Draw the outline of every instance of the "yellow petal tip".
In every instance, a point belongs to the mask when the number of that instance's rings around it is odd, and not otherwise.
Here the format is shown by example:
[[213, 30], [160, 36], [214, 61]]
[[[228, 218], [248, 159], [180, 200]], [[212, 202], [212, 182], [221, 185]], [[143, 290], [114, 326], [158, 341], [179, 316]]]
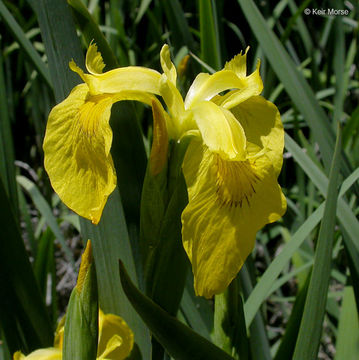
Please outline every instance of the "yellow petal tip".
[[81, 294], [85, 279], [87, 274], [90, 266], [92, 263], [92, 247], [91, 242], [92, 241], [88, 240], [86, 246], [84, 253], [83, 252], [79, 273], [76, 288], [79, 294], [80, 292]]

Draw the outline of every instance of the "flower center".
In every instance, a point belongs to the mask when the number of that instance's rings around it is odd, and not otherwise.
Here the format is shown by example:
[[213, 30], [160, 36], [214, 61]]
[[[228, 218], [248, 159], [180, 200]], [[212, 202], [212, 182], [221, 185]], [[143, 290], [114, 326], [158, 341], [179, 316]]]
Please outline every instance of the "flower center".
[[221, 206], [237, 207], [238, 206], [242, 207], [244, 200], [250, 207], [250, 198], [256, 193], [255, 188], [256, 184], [260, 179], [249, 162], [248, 160], [244, 161], [225, 161], [218, 155], [216, 158], [217, 175], [216, 186], [217, 187], [216, 192]]

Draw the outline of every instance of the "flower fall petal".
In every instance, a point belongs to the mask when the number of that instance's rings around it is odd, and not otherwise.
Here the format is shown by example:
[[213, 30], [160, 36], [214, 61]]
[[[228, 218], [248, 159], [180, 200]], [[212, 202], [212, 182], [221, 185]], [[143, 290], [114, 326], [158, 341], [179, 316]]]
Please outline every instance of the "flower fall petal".
[[94, 224], [98, 223], [107, 199], [116, 186], [116, 176], [112, 159], [110, 153], [110, 149], [112, 141], [112, 131], [109, 125], [110, 111], [113, 101], [111, 97], [106, 96], [90, 97], [87, 85], [81, 84], [74, 88], [67, 99], [53, 108], [49, 116], [43, 147], [45, 155], [45, 168], [50, 178], [51, 183], [54, 189], [66, 205], [81, 216], [90, 219]]

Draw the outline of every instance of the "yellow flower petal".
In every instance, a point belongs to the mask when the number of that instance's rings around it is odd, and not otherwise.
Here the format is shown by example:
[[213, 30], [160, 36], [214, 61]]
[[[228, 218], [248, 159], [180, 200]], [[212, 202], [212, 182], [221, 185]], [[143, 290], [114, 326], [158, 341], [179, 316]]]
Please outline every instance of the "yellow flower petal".
[[189, 203], [182, 214], [182, 234], [184, 247], [191, 261], [194, 275], [196, 294], [209, 298], [225, 289], [237, 274], [254, 245], [256, 232], [267, 223], [278, 220], [285, 210], [286, 204], [285, 199], [277, 182], [276, 173], [272, 167], [270, 159], [265, 155], [260, 156], [255, 159], [243, 161], [226, 161], [197, 141], [191, 143], [186, 155], [183, 168], [184, 174], [188, 188]]
[[204, 142], [210, 149], [212, 151], [221, 155], [225, 159], [240, 160], [240, 159], [244, 160], [246, 156], [245, 150], [246, 142], [245, 134], [241, 126], [231, 112], [218, 106], [211, 102], [207, 101], [200, 102], [192, 109], [193, 113], [193, 117], [197, 124], [202, 136]]
[[112, 131], [109, 125], [110, 111], [113, 101], [110, 96], [90, 97], [87, 85], [83, 84], [74, 88], [67, 99], [53, 108], [49, 116], [43, 147], [45, 155], [45, 168], [50, 178], [52, 186], [62, 200], [67, 206], [80, 215], [91, 220], [95, 225], [99, 222], [102, 212], [108, 197], [116, 187], [116, 176], [110, 152], [112, 140]]
[[247, 47], [243, 55], [242, 56], [242, 51], [232, 59], [228, 62], [227, 61], [224, 67], [225, 70], [230, 70], [234, 72], [235, 72], [238, 77], [242, 78], [246, 77], [246, 62], [247, 52], [249, 51], [249, 47]]
[[79, 68], [73, 60], [69, 64], [71, 70], [77, 73], [88, 86], [91, 95], [112, 94], [129, 91], [140, 92], [144, 92], [154, 94], [160, 94], [160, 84], [161, 74], [154, 70], [143, 67], [134, 66], [118, 68], [104, 73], [98, 73], [102, 69], [103, 61], [101, 55], [97, 50], [96, 45], [90, 45], [86, 58], [86, 65], [90, 73], [91, 74], [85, 74], [82, 69]]
[[[119, 316], [112, 314], [104, 314], [100, 308], [99, 310], [99, 339], [97, 355], [97, 359], [106, 360], [121, 360], [126, 358], [131, 353], [134, 343], [134, 336], [131, 330], [123, 319]], [[61, 352], [63, 342], [65, 317], [63, 317], [57, 327], [55, 339], [55, 348]], [[18, 358], [14, 358], [14, 360], [23, 360], [19, 356]], [[17, 356], [23, 355], [18, 351]], [[46, 348], [41, 350], [47, 350]]]
[[91, 43], [87, 51], [86, 56], [86, 67], [89, 73], [93, 74], [93, 75], [97, 74], [101, 74], [105, 66], [101, 53], [97, 51], [97, 45]]
[[156, 94], [160, 94], [159, 84], [161, 75], [157, 71], [143, 67], [133, 66], [115, 69], [98, 75], [85, 75], [92, 95], [107, 93], [112, 94], [124, 91], [138, 91]]
[[118, 94], [90, 95], [89, 90], [86, 84], [81, 84], [73, 89], [68, 98], [53, 108], [49, 116], [43, 147], [45, 155], [45, 168], [49, 176], [52, 186], [61, 199], [67, 206], [78, 214], [89, 219], [96, 225], [99, 221], [108, 197], [116, 187], [116, 175], [110, 151], [112, 142], [112, 131], [109, 125], [111, 107], [114, 102], [125, 100], [136, 100], [151, 105], [153, 97], [149, 94], [133, 91], [126, 91]]
[[196, 77], [189, 90], [186, 96], [185, 103], [185, 108], [188, 109], [195, 105], [197, 103], [203, 101], [212, 99], [216, 95], [223, 91], [231, 89], [240, 89], [246, 87], [246, 82], [242, 79], [237, 76], [233, 71], [229, 70], [222, 70], [210, 75], [205, 73], [201, 73]]
[[62, 352], [60, 349], [54, 348], [47, 348], [45, 349], [40, 349], [33, 352], [26, 356], [18, 352], [15, 353], [13, 359], [16, 360], [61, 360], [62, 358]]
[[[131, 330], [126, 323], [121, 317], [111, 314], [104, 314], [100, 309], [99, 314], [99, 333], [98, 356], [100, 359], [117, 360], [125, 359], [131, 352], [134, 344], [134, 336]], [[106, 353], [106, 357], [102, 356]]]
[[[280, 117], [280, 113], [274, 104], [266, 100], [262, 96], [257, 96], [249, 99], [231, 110], [244, 129], [247, 140], [252, 143], [265, 150], [266, 154], [271, 160], [274, 169], [278, 177], [281, 170], [283, 160], [284, 134], [283, 126]], [[252, 153], [249, 153], [248, 156], [256, 156], [256, 152]]]
[[18, 352], [15, 352], [13, 356], [13, 360], [21, 360], [25, 359], [25, 355], [23, 355], [20, 351], [16, 351]]
[[165, 112], [160, 102], [153, 100], [152, 104], [153, 122], [153, 139], [150, 157], [150, 171], [153, 176], [158, 175], [163, 169], [167, 161], [168, 153], [168, 136], [167, 129], [166, 125]]
[[167, 78], [163, 73], [160, 83], [160, 93], [166, 104], [172, 117], [176, 121], [173, 121], [176, 129], [177, 133], [180, 131], [185, 111], [184, 105], [182, 97], [180, 93], [173, 83], [167, 80]]
[[166, 43], [162, 48], [160, 54], [160, 58], [161, 66], [162, 68], [164, 73], [170, 82], [175, 86], [176, 86], [177, 73], [176, 68], [172, 62], [170, 56], [170, 52], [169, 47]]
[[260, 62], [258, 61], [256, 69], [252, 74], [244, 78], [245, 85], [242, 89], [231, 92], [222, 97], [222, 101], [218, 104], [225, 108], [230, 109], [239, 104], [252, 97], [260, 94], [263, 89], [263, 85], [259, 70], [260, 66]]
[[64, 333], [64, 328], [65, 324], [66, 316], [62, 316], [62, 317], [59, 321], [55, 332], [54, 345], [55, 348], [62, 349], [63, 345]]

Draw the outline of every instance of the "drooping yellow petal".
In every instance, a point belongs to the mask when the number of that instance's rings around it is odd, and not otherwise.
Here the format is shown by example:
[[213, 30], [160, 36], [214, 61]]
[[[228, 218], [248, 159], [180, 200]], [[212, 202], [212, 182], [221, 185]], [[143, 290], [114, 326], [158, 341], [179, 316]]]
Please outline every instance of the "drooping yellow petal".
[[212, 151], [219, 154], [225, 159], [232, 160], [244, 160], [246, 156], [245, 150], [246, 142], [245, 134], [241, 126], [231, 112], [218, 106], [211, 102], [207, 101], [200, 102], [192, 110], [194, 119], [200, 131], [204, 142], [210, 149]]
[[93, 43], [91, 43], [88, 48], [86, 55], [86, 67], [89, 73], [94, 75], [97, 74], [101, 74], [105, 66], [101, 53], [97, 50], [97, 45]]
[[126, 358], [131, 353], [134, 342], [134, 336], [131, 330], [126, 323], [121, 317], [111, 314], [104, 314], [100, 309], [99, 314], [99, 335], [98, 354], [98, 358], [112, 360], [121, 360]]
[[33, 352], [26, 356], [24, 355], [20, 352], [16, 352], [14, 355], [13, 360], [61, 360], [62, 358], [62, 352], [60, 349], [54, 348], [48, 348], [44, 349], [40, 349]]
[[205, 73], [201, 73], [196, 77], [191, 86], [186, 96], [185, 101], [185, 108], [188, 109], [194, 106], [196, 103], [207, 100], [210, 100], [216, 95], [223, 91], [233, 89], [243, 89], [246, 85], [245, 81], [237, 76], [233, 71], [229, 70], [222, 70], [210, 75]]
[[[280, 113], [274, 104], [259, 96], [251, 97], [251, 98], [232, 109], [231, 110], [244, 129], [246, 136], [248, 142], [252, 143], [265, 150], [267, 157], [271, 159], [272, 165], [278, 177], [282, 166], [283, 159], [284, 135], [283, 125], [280, 118]], [[257, 153], [252, 151], [247, 153], [249, 157], [255, 157]]]
[[189, 203], [182, 214], [182, 235], [184, 247], [191, 261], [194, 275], [196, 293], [207, 298], [219, 293], [225, 289], [237, 274], [254, 245], [256, 232], [267, 223], [278, 220], [285, 210], [285, 199], [277, 182], [277, 175], [265, 154], [252, 160], [240, 161], [226, 161], [216, 154], [212, 153], [206, 146], [197, 141], [190, 144], [184, 161], [183, 170], [188, 188]]
[[45, 168], [49, 176], [52, 186], [61, 199], [67, 206], [78, 214], [89, 219], [96, 225], [99, 221], [108, 197], [116, 187], [116, 175], [110, 151], [112, 142], [112, 131], [109, 125], [111, 107], [114, 102], [125, 100], [136, 100], [151, 105], [153, 96], [145, 93], [133, 91], [126, 91], [116, 94], [107, 94], [92, 96], [86, 84], [81, 84], [73, 89], [68, 98], [53, 108], [49, 116], [43, 147], [45, 155]]
[[73, 89], [68, 98], [53, 108], [49, 116], [43, 147], [45, 156], [45, 167], [53, 187], [63, 202], [71, 209], [80, 215], [91, 220], [96, 225], [99, 221], [104, 207], [108, 197], [116, 187], [116, 175], [110, 152], [112, 140], [112, 131], [109, 125], [110, 111], [113, 101], [110, 96], [90, 97], [87, 85], [81, 84]]

